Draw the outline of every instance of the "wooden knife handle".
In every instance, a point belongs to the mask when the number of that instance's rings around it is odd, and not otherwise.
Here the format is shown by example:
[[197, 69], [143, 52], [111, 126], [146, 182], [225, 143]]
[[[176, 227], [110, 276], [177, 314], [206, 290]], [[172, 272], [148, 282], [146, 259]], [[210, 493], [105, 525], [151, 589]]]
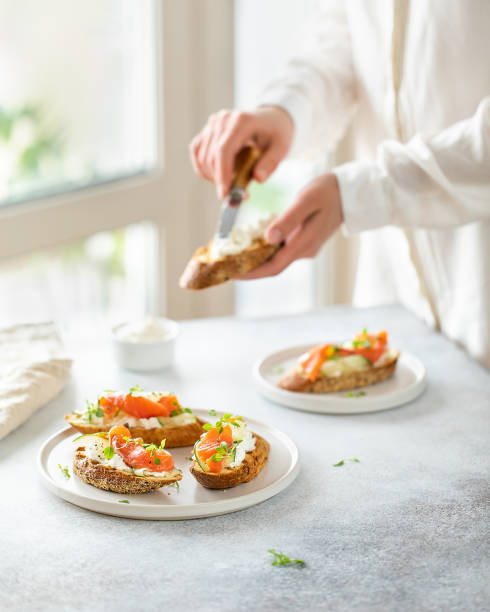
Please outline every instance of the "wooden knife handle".
[[246, 146], [237, 153], [234, 162], [234, 168], [232, 184], [233, 187], [240, 187], [245, 189], [251, 180], [254, 167], [262, 153], [258, 147], [254, 146]]

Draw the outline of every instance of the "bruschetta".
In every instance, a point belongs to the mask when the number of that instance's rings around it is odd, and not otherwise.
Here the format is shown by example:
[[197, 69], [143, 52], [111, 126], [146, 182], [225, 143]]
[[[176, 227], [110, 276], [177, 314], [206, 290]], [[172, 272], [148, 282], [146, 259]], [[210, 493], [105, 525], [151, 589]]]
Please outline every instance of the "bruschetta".
[[204, 425], [205, 432], [194, 446], [193, 459], [190, 469], [191, 473], [202, 486], [212, 489], [227, 489], [252, 480], [257, 476], [267, 463], [270, 448], [269, 444], [265, 439], [249, 430], [241, 417], [234, 417], [230, 414], [226, 414], [213, 426], [209, 424]]
[[144, 443], [160, 445], [161, 441], [165, 439], [167, 448], [173, 448], [193, 445], [203, 432], [202, 426], [203, 422], [194, 415], [191, 409], [182, 407], [175, 394], [160, 392], [145, 392], [138, 386], [131, 389], [128, 393], [111, 391], [100, 394], [94, 403], [88, 402], [85, 408], [73, 412], [65, 416], [69, 424], [82, 433], [86, 434], [107, 431], [115, 425], [122, 425], [128, 428], [133, 438], [141, 438]]
[[365, 328], [362, 333], [358, 334], [353, 340], [339, 344], [326, 344], [315, 347], [300, 357], [296, 366], [282, 377], [278, 382], [278, 386], [283, 389], [294, 392], [315, 393], [325, 393], [349, 390], [367, 386], [385, 380], [394, 373], [399, 355], [399, 351], [389, 348], [387, 332], [383, 331], [377, 334], [369, 334]]
[[78, 443], [74, 458], [73, 471], [82, 481], [101, 489], [124, 494], [136, 494], [145, 493], [174, 483], [182, 479], [181, 470], [175, 468], [172, 456], [164, 448], [164, 443], [158, 446], [154, 444], [144, 444], [142, 440], [132, 438], [128, 428], [121, 426], [114, 426], [107, 432], [101, 432], [85, 434], [73, 440]]
[[274, 217], [270, 216], [247, 226], [235, 226], [227, 238], [215, 238], [206, 246], [199, 248], [188, 263], [180, 279], [179, 283], [181, 288], [197, 290], [206, 288], [223, 283], [231, 279], [237, 278], [263, 264], [274, 255], [281, 245], [267, 243], [264, 235], [264, 231]]

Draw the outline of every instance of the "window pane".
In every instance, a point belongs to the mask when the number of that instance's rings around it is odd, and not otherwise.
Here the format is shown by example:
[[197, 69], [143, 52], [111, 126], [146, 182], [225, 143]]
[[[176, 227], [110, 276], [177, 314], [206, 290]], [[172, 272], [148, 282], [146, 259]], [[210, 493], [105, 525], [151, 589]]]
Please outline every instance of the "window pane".
[[[314, 0], [299, 2], [292, 0], [235, 0], [235, 94], [236, 106], [240, 108], [252, 108], [264, 84], [272, 78], [291, 53], [292, 44], [304, 19], [310, 14], [314, 6]], [[245, 316], [266, 316], [291, 313], [309, 309], [315, 305], [314, 265], [311, 260], [299, 260], [277, 277], [251, 282], [236, 283], [236, 309], [238, 314]], [[279, 213], [292, 203], [297, 192], [318, 171], [314, 164], [305, 162], [286, 160], [265, 184], [251, 183], [250, 198], [242, 207], [241, 215], [248, 217], [264, 216], [270, 212]]]
[[0, 0], [0, 159], [0, 204], [109, 180], [145, 171], [155, 163], [154, 63], [153, 0], [85, 0], [81, 2], [67, 2], [63, 0], [18, 0]]
[[102, 232], [64, 246], [5, 261], [0, 264], [0, 319], [5, 324], [27, 321], [55, 320], [71, 335], [78, 337], [90, 337], [120, 321], [139, 318], [152, 311], [154, 297], [151, 292], [154, 286], [149, 274], [145, 276], [144, 271], [152, 270], [156, 247], [156, 231], [151, 224], [141, 223], [109, 232]]

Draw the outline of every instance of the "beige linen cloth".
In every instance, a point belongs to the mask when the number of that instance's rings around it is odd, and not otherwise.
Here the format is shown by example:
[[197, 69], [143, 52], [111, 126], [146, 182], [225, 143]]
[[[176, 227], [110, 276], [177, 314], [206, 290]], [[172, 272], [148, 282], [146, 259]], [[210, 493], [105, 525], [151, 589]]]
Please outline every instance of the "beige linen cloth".
[[54, 323], [23, 324], [0, 329], [0, 440], [24, 422], [36, 411], [58, 394], [65, 384], [69, 376], [72, 362], [66, 353]]

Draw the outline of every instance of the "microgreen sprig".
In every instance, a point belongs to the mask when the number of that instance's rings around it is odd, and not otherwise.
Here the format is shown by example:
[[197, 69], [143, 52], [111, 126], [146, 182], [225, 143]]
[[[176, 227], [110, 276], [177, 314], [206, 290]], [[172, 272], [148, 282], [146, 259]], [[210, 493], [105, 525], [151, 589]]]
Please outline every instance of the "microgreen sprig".
[[332, 467], [337, 467], [342, 466], [346, 463], [344, 462], [351, 462], [360, 463], [360, 460], [356, 458], [349, 458], [341, 460], [335, 464], [331, 464], [334, 466]]
[[131, 395], [135, 395], [144, 391], [144, 389], [138, 384], [135, 385], [129, 389], [129, 394]]
[[366, 393], [365, 391], [361, 391], [357, 392], [349, 392], [347, 395], [347, 397], [352, 397], [356, 398], [363, 397], [367, 394]]
[[281, 552], [277, 552], [276, 550], [272, 549], [268, 549], [267, 551], [273, 555], [274, 559], [271, 564], [273, 566], [281, 565], [286, 566], [296, 565], [303, 566], [305, 565], [305, 561], [301, 559], [292, 559], [287, 556]]
[[68, 479], [70, 479], [71, 476], [70, 475], [68, 467], [62, 467], [61, 464], [58, 464], [58, 466], [64, 476]]

